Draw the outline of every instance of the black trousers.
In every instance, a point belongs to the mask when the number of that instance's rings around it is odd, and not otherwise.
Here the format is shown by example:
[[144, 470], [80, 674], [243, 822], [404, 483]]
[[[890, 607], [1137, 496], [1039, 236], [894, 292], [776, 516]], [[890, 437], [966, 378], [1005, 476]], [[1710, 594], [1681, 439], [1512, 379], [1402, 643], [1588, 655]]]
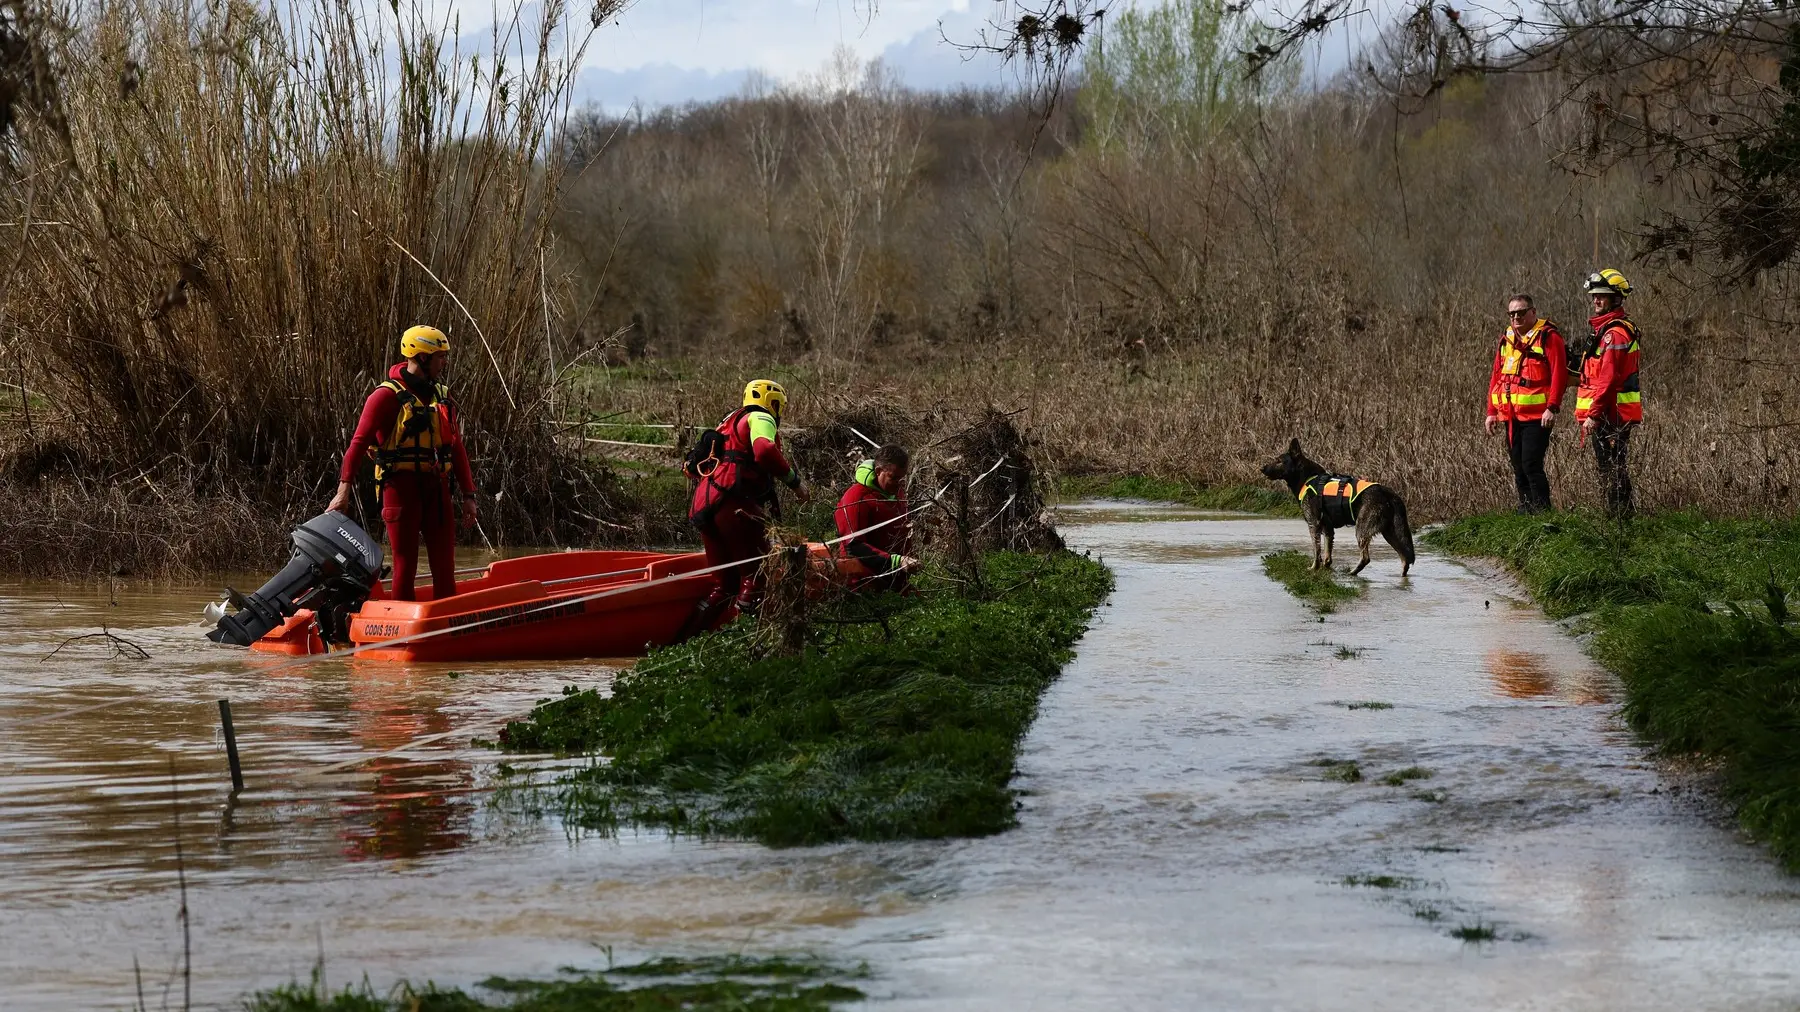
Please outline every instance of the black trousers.
[[1521, 512], [1540, 512], [1552, 509], [1549, 483], [1544, 465], [1552, 430], [1544, 427], [1539, 421], [1507, 421], [1506, 438]]
[[1629, 440], [1634, 426], [1617, 424], [1601, 421], [1591, 433], [1597, 468], [1609, 515], [1617, 517], [1629, 516], [1633, 511], [1633, 492], [1627, 462]]

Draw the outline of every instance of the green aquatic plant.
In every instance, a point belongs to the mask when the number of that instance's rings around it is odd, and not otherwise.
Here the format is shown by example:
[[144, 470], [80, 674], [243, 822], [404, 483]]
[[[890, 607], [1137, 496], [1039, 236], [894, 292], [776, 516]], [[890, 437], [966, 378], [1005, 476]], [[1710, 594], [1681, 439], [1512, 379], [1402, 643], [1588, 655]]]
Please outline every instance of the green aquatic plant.
[[1432, 770], [1417, 766], [1411, 766], [1390, 773], [1381, 779], [1383, 784], [1396, 787], [1402, 786], [1409, 781], [1429, 778], [1433, 776]]
[[1335, 572], [1329, 569], [1312, 569], [1310, 556], [1294, 550], [1282, 550], [1262, 556], [1263, 569], [1270, 578], [1284, 585], [1291, 594], [1312, 606], [1321, 616], [1335, 611], [1339, 604], [1360, 596], [1365, 585], [1359, 578], [1349, 578], [1349, 583], [1340, 580]]
[[1341, 880], [1341, 884], [1347, 887], [1362, 887], [1386, 890], [1416, 888], [1422, 883], [1416, 878], [1384, 874], [1374, 875], [1350, 875]]
[[1495, 940], [1498, 936], [1494, 926], [1477, 920], [1474, 924], [1462, 924], [1450, 931], [1450, 936], [1466, 942], [1486, 942]]
[[1392, 709], [1394, 704], [1381, 701], [1358, 701], [1345, 704], [1347, 710], [1385, 710]]
[[1580, 513], [1530, 517], [1487, 515], [1452, 522], [1427, 538], [1437, 548], [1454, 554], [1498, 558], [1512, 568], [1550, 616], [1587, 615], [1596, 658], [1619, 675], [1625, 689], [1624, 717], [1666, 753], [1697, 755], [1720, 763], [1726, 797], [1735, 804], [1740, 824], [1767, 844], [1790, 870], [1800, 872], [1800, 695], [1800, 631], [1791, 626], [1787, 589], [1800, 584], [1800, 520], [1712, 519], [1691, 512], [1642, 516], [1623, 524]]
[[326, 991], [317, 972], [309, 984], [296, 983], [257, 993], [245, 1002], [246, 1012], [513, 1012], [646, 1012], [657, 1009], [679, 1009], [688, 1012], [738, 1012], [745, 1009], [772, 1012], [823, 1012], [867, 997], [860, 990], [843, 982], [868, 976], [867, 967], [845, 968], [798, 957], [755, 958], [730, 956], [706, 959], [664, 959], [602, 971], [570, 972], [554, 980], [488, 978], [477, 989], [496, 996], [492, 1001], [458, 989], [402, 982], [385, 992], [376, 992], [367, 981], [336, 992]]
[[1311, 761], [1309, 765], [1323, 768], [1323, 777], [1328, 780], [1350, 783], [1360, 782], [1363, 778], [1359, 763], [1355, 760], [1341, 760], [1329, 758], [1322, 758]]
[[707, 836], [749, 837], [777, 847], [830, 841], [985, 835], [1013, 825], [1016, 793], [1009, 788], [1018, 744], [1035, 715], [1039, 694], [1056, 678], [1095, 609], [1112, 588], [1110, 572], [1085, 556], [1062, 552], [1044, 556], [997, 552], [980, 563], [990, 597], [963, 596], [940, 587], [917, 597], [887, 599], [878, 622], [827, 614], [799, 656], [765, 656], [738, 625], [654, 653], [615, 681], [611, 695], [571, 690], [504, 729], [501, 745], [512, 750], [604, 753], [606, 760], [499, 802], [559, 813], [569, 826], [608, 831], [627, 823]]
[[1360, 658], [1364, 652], [1362, 648], [1355, 648], [1344, 645], [1339, 645], [1333, 655], [1339, 659], [1353, 659]]

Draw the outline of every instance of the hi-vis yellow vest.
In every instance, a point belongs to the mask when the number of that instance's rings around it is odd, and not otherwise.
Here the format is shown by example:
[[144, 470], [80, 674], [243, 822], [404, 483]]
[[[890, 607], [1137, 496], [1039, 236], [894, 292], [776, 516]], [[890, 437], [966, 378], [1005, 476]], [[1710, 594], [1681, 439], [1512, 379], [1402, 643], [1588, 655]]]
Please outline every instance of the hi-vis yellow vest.
[[455, 431], [454, 405], [444, 384], [433, 384], [434, 395], [431, 401], [422, 400], [401, 381], [390, 379], [380, 385], [395, 392], [401, 404], [394, 427], [385, 435], [375, 452], [376, 480], [379, 484], [389, 471], [422, 471], [440, 473], [448, 470], [453, 456], [449, 442]]
[[1308, 480], [1299, 491], [1297, 497], [1303, 504], [1310, 494], [1320, 497], [1322, 505], [1322, 518], [1325, 525], [1333, 529], [1352, 525], [1355, 519], [1357, 499], [1363, 492], [1379, 483], [1338, 475], [1318, 475]]

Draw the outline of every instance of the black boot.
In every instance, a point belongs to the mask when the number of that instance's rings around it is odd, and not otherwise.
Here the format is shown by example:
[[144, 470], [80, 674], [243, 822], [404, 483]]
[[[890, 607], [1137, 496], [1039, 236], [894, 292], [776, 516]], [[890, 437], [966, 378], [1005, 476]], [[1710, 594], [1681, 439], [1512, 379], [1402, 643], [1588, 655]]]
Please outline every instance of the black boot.
[[719, 614], [723, 609], [726, 599], [715, 596], [709, 596], [698, 604], [675, 636], [673, 643], [678, 644], [686, 641], [699, 633], [711, 630]]

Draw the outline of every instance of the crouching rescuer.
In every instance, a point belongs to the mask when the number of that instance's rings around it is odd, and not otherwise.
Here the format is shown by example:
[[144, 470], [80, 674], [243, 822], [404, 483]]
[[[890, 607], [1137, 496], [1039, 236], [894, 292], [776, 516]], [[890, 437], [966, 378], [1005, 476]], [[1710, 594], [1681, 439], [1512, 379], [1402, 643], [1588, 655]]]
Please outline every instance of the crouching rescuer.
[[779, 517], [776, 481], [786, 484], [803, 503], [811, 498], [798, 472], [783, 455], [779, 430], [781, 416], [788, 399], [780, 383], [760, 378], [746, 385], [742, 404], [714, 429], [703, 433], [689, 453], [683, 468], [694, 485], [689, 518], [701, 535], [708, 567], [726, 566], [715, 573], [713, 591], [701, 601], [679, 635], [681, 639], [712, 628], [734, 598], [741, 612], [755, 611], [761, 592], [758, 560], [769, 552], [767, 525], [770, 510]]
[[431, 568], [434, 600], [455, 595], [455, 532], [452, 516], [451, 478], [461, 490], [462, 525], [472, 527], [476, 519], [475, 487], [455, 405], [441, 380], [449, 363], [449, 340], [441, 331], [428, 326], [414, 326], [401, 337], [402, 362], [393, 365], [384, 381], [367, 398], [357, 427], [343, 461], [338, 490], [327, 509], [343, 511], [349, 504], [353, 483], [365, 459], [372, 458], [389, 548], [393, 558], [392, 597], [398, 600], [414, 600], [419, 538], [424, 536]]
[[918, 568], [918, 561], [910, 556], [910, 533], [904, 518], [909, 510], [904, 488], [910, 462], [909, 453], [900, 446], [891, 444], [880, 447], [872, 458], [859, 463], [854, 480], [841, 497], [834, 513], [838, 536], [848, 538], [841, 547], [842, 559], [853, 564], [843, 567], [853, 571], [847, 584], [850, 591], [879, 590], [903, 591], [909, 574]]

